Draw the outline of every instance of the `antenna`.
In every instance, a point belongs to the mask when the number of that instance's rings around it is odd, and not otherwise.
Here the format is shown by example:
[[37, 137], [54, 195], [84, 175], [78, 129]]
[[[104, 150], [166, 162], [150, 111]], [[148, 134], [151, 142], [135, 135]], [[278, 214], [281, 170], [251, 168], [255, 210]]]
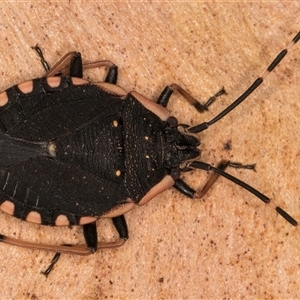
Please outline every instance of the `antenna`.
[[188, 128], [187, 131], [193, 133], [198, 133], [205, 130], [210, 126], [217, 122], [235, 108], [243, 102], [249, 95], [253, 93], [264, 80], [273, 70], [281, 61], [286, 55], [288, 52], [288, 50], [298, 42], [300, 38], [300, 31], [299, 31], [286, 48], [281, 51], [269, 66], [260, 78], [259, 76], [248, 89], [239, 97], [231, 104], [215, 117], [211, 120], [208, 122], [204, 122], [198, 125]]

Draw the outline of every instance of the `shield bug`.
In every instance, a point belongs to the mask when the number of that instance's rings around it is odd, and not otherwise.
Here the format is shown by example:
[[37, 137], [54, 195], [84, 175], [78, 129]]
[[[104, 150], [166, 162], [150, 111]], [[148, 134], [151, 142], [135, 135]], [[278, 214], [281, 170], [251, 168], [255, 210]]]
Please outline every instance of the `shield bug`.
[[[156, 103], [134, 91], [128, 93], [117, 85], [117, 66], [109, 61], [98, 61], [91, 63], [83, 63], [79, 52], [69, 52], [50, 69], [40, 49], [35, 46], [47, 73], [42, 77], [13, 86], [0, 94], [0, 182], [1, 194], [0, 209], [5, 212], [23, 220], [49, 226], [70, 225], [82, 225], [86, 244], [82, 245], [49, 245], [23, 241], [0, 235], [1, 241], [9, 244], [57, 252], [45, 274], [49, 274], [61, 253], [88, 255], [100, 248], [115, 247], [122, 245], [129, 236], [124, 215], [136, 205], [143, 205], [160, 193], [173, 186], [181, 193], [191, 198], [202, 198], [221, 175], [247, 190], [265, 203], [273, 206], [277, 213], [292, 225], [297, 227], [297, 221], [263, 194], [244, 182], [224, 171], [228, 166], [253, 169], [255, 165], [243, 165], [223, 160], [217, 168], [199, 160], [200, 154], [198, 133], [202, 132], [218, 121], [240, 104], [263, 82], [265, 78], [279, 63], [291, 48], [300, 38], [300, 31], [285, 49], [280, 52], [261, 77], [257, 78], [254, 82], [243, 94], [224, 110], [210, 121], [193, 126], [178, 124], [177, 120], [166, 108], [172, 94], [175, 90], [200, 112], [204, 112], [215, 99], [226, 92], [222, 89], [204, 104], [200, 103], [177, 84], [168, 85], [160, 95]], [[120, 238], [113, 242], [98, 242], [96, 222], [99, 217], [111, 218]], [[180, 178], [181, 172], [188, 172], [194, 169], [212, 171], [212, 175], [202, 189], [194, 190]], [[109, 70], [103, 83], [91, 83], [83, 78], [83, 70], [104, 67]]]

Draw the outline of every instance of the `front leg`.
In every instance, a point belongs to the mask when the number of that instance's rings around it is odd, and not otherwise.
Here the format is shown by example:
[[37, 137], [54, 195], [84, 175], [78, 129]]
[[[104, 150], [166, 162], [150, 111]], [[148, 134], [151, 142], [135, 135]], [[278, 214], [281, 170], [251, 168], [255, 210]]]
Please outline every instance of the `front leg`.
[[[193, 189], [188, 185], [181, 179], [180, 178], [176, 180], [174, 186], [178, 191], [187, 196], [190, 198], [201, 198], [205, 196], [205, 195], [213, 185], [219, 177], [221, 175], [217, 173], [212, 173], [205, 184], [202, 188], [197, 190], [197, 191]], [[255, 164], [243, 165], [243, 164], [227, 161], [221, 161], [217, 168], [223, 171], [228, 167], [248, 169], [255, 170]], [[191, 170], [188, 167], [186, 171], [187, 171]]]
[[183, 88], [176, 84], [171, 84], [165, 88], [159, 97], [157, 101], [157, 103], [165, 107], [166, 107], [169, 101], [170, 97], [173, 93], [174, 91], [178, 91], [184, 98], [200, 112], [203, 112], [209, 109], [207, 108], [215, 101], [217, 97], [219, 97], [224, 94], [227, 94], [224, 88], [224, 87], [214, 95], [208, 99], [208, 101], [204, 104], [202, 104], [188, 93]]

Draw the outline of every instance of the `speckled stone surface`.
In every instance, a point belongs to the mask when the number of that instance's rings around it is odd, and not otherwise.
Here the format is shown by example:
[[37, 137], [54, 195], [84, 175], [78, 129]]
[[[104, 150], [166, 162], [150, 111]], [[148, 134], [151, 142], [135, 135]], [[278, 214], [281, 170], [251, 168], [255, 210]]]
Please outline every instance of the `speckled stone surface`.
[[[300, 234], [269, 207], [247, 192], [224, 179], [220, 179], [202, 200], [190, 200], [171, 188], [144, 206], [126, 214], [131, 237], [122, 248], [100, 251], [88, 258], [64, 254], [48, 279], [39, 274], [49, 263], [53, 254], [0, 244], [0, 299], [300, 299]], [[206, 114], [199, 114], [176, 94], [168, 107], [180, 121], [194, 125], [210, 119], [232, 102], [262, 73], [277, 54], [286, 46], [299, 30], [300, 4], [296, 2], [280, 3], [160, 3], [139, 4], [87, 2], [29, 2], [1, 2], [0, 87], [4, 90], [14, 84], [44, 75], [44, 71], [35, 52], [30, 48], [38, 43], [52, 66], [65, 53], [72, 50], [80, 51], [85, 61], [108, 59], [119, 65], [119, 84], [129, 91], [133, 89], [155, 100], [166, 85], [174, 82], [180, 84], [203, 103], [224, 85], [228, 94], [214, 103]], [[267, 77], [266, 82], [242, 105], [221, 121], [200, 135], [203, 161], [217, 165], [222, 158], [245, 163], [257, 163], [256, 172], [244, 170], [228, 170], [232, 174], [247, 182], [273, 199], [300, 221], [300, 139], [299, 135], [300, 119], [300, 43], [293, 48], [275, 71]], [[54, 243], [83, 243], [81, 228], [46, 228], [19, 221], [0, 213], [1, 233], [27, 240]], [[201, 187], [208, 176], [205, 172], [197, 171], [185, 174], [184, 178], [193, 188]], [[100, 220], [98, 226], [101, 239], [113, 239], [115, 233], [109, 220]], [[91, 78], [97, 78], [98, 74], [90, 74]]]

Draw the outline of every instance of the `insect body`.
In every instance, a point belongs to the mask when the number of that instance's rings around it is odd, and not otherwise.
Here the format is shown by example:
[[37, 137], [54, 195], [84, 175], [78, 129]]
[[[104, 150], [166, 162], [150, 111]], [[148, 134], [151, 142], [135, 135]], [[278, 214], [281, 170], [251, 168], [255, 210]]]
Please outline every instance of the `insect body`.
[[[223, 176], [244, 188], [266, 203], [272, 203], [270, 199], [247, 184], [223, 171], [227, 166], [249, 168], [253, 166], [223, 162], [216, 168], [204, 162], [199, 161], [200, 154], [198, 133], [206, 129], [227, 114], [245, 99], [260, 85], [267, 74], [272, 71], [285, 55], [290, 47], [300, 39], [300, 31], [288, 47], [281, 52], [269, 67], [264, 75], [256, 80], [251, 87], [226, 109], [210, 121], [191, 127], [184, 124], [179, 124], [166, 108], [172, 93], [177, 91], [200, 112], [205, 111], [215, 98], [225, 93], [223, 88], [203, 106], [178, 85], [174, 84], [167, 86], [155, 104], [137, 92], [127, 93], [124, 89], [116, 85], [117, 77], [117, 67], [109, 61], [102, 61], [86, 64], [82, 63], [80, 53], [74, 52], [67, 53], [51, 70], [45, 61], [39, 48], [36, 48], [47, 71], [44, 77], [32, 80], [12, 87], [0, 94], [0, 209], [20, 219], [45, 225], [82, 225], [86, 244], [82, 245], [48, 245], [21, 241], [1, 235], [1, 241], [15, 245], [84, 255], [95, 252], [99, 248], [121, 246], [128, 237], [128, 232], [124, 214], [136, 205], [144, 205], [156, 195], [173, 186], [182, 193], [192, 198], [203, 197], [218, 177]], [[97, 239], [96, 220], [101, 217], [107, 217], [112, 219], [120, 238], [113, 242], [100, 243]], [[193, 169], [200, 169], [214, 172], [202, 190], [195, 190], [188, 186], [180, 177], [181, 172], [187, 172]], [[108, 73], [103, 83], [93, 84], [83, 79], [83, 70], [97, 67], [109, 67]], [[287, 213], [278, 206], [273, 204], [276, 211], [295, 227], [298, 223]], [[57, 255], [46, 273], [49, 273], [58, 257]]]

